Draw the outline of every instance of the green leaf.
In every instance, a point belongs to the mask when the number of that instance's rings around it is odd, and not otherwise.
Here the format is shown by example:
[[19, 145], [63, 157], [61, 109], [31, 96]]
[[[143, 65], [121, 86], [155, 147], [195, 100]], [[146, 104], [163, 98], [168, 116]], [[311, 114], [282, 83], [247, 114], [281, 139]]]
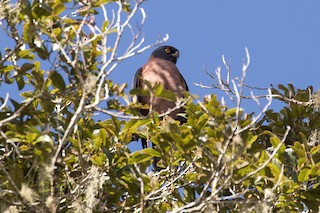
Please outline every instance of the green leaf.
[[62, 92], [64, 92], [66, 88], [65, 82], [64, 81], [62, 77], [57, 71], [53, 71], [50, 76], [50, 77], [52, 81], [52, 85], [56, 88], [57, 88]]
[[303, 157], [301, 158], [299, 158], [297, 162], [298, 167], [299, 171], [303, 166], [304, 168], [304, 162], [305, 164], [307, 162], [307, 158]]
[[49, 98], [49, 101], [47, 97], [42, 97], [40, 100], [40, 104], [41, 106], [46, 112], [51, 113], [54, 109], [55, 105]]
[[32, 44], [35, 33], [35, 29], [34, 25], [29, 23], [30, 22], [28, 22], [24, 24], [23, 33], [23, 37], [25, 42], [30, 45], [31, 44]]
[[200, 116], [196, 121], [196, 127], [200, 129], [201, 130], [205, 127], [209, 119], [209, 116], [206, 114], [204, 114]]
[[48, 13], [48, 14], [52, 13], [52, 8], [47, 4], [43, 1], [38, 1], [40, 2], [39, 5], [40, 7], [45, 9]]
[[293, 97], [295, 94], [295, 90], [294, 86], [290, 83], [289, 82], [288, 86], [290, 93], [290, 95], [291, 93]]
[[267, 110], [266, 113], [265, 113], [269, 120], [270, 119], [274, 121], [278, 121], [279, 119], [280, 114], [278, 113], [274, 113], [273, 110]]
[[304, 168], [306, 169], [302, 169], [300, 172], [298, 176], [298, 181], [302, 183], [305, 182], [307, 182], [309, 180], [309, 176], [311, 172], [312, 171], [308, 168]]
[[34, 67], [34, 64], [28, 63], [24, 63], [21, 67], [20, 69], [22, 73], [23, 73], [30, 70]]
[[106, 31], [108, 26], [109, 26], [110, 22], [108, 21], [104, 21], [102, 25], [102, 31], [105, 32]]
[[34, 60], [35, 56], [32, 54], [31, 50], [21, 50], [21, 52], [20, 50], [18, 54], [19, 56], [19, 57], [30, 60]]
[[161, 157], [160, 153], [154, 149], [152, 148], [147, 148], [140, 151], [142, 154], [147, 154], [153, 157]]
[[24, 0], [20, 1], [21, 3], [21, 4], [23, 15], [28, 15], [26, 16], [30, 19], [28, 20], [32, 20], [33, 17], [32, 16], [31, 6], [30, 1]]
[[237, 109], [235, 108], [231, 108], [227, 110], [226, 110], [225, 114], [229, 116], [234, 117], [236, 113]]
[[311, 148], [310, 153], [313, 155], [317, 155], [315, 154], [320, 153], [320, 145], [316, 146], [315, 146]]
[[307, 156], [307, 154], [305, 150], [303, 145], [299, 142], [295, 142], [294, 145], [293, 147], [292, 145], [292, 148], [296, 154], [297, 154], [299, 158], [306, 158]]
[[288, 97], [289, 95], [289, 91], [284, 85], [280, 84], [279, 83], [278, 88], [283, 91], [284, 91], [285, 96]]
[[137, 151], [131, 154], [131, 158], [129, 159], [129, 163], [131, 164], [138, 163], [136, 164], [144, 162], [151, 160], [154, 157], [159, 157], [162, 155], [159, 152], [151, 148], [146, 148], [148, 149], [142, 149], [144, 150]]
[[100, 152], [101, 153], [95, 154], [90, 158], [90, 160], [91, 162], [99, 166], [101, 166], [105, 164], [106, 158], [105, 154], [104, 154]]
[[132, 89], [130, 92], [129, 91], [130, 95], [144, 96], [148, 96], [146, 97], [150, 96], [150, 92], [147, 90], [139, 88], [134, 88], [136, 89]]
[[257, 140], [258, 136], [259, 135], [255, 135], [249, 134], [247, 138], [246, 139], [246, 146], [249, 150], [250, 149], [253, 143]]
[[[39, 61], [35, 61], [37, 62], [34, 62], [34, 68], [36, 72], [41, 72], [40, 70], [41, 66], [41, 63]], [[43, 71], [42, 70], [42, 72], [43, 72]]]
[[154, 87], [155, 89], [155, 93], [154, 91], [155, 95], [156, 96], [157, 96], [161, 94], [164, 89], [163, 85], [159, 83], [157, 83]]
[[140, 126], [144, 125], [150, 122], [150, 120], [148, 119], [143, 119], [139, 120], [131, 119], [133, 120], [129, 120], [124, 126], [124, 130], [127, 129], [136, 129]]
[[10, 100], [15, 109], [16, 112], [21, 106], [21, 104], [10, 98], [9, 100]]
[[[312, 165], [311, 168], [311, 174], [312, 176], [316, 176], [320, 177], [320, 163], [317, 164], [319, 165]], [[320, 184], [319, 182], [318, 184]]]
[[251, 119], [247, 119], [242, 121], [241, 122], [241, 127], [245, 127], [251, 123], [252, 122]]
[[175, 102], [177, 99], [176, 95], [172, 91], [166, 90], [162, 90], [159, 94], [157, 90], [156, 97], [158, 97], [165, 100], [173, 102]]
[[94, 149], [98, 150], [102, 146], [106, 147], [106, 141], [108, 140], [107, 138], [107, 134], [106, 130], [101, 128], [102, 129], [99, 129], [98, 133], [94, 134], [93, 143], [93, 145]]
[[280, 175], [280, 169], [277, 165], [270, 163], [269, 162], [268, 166], [270, 169], [275, 180], [279, 180], [278, 179]]
[[17, 83], [18, 85], [18, 89], [21, 90], [24, 88], [25, 84], [25, 82], [22, 75], [18, 75], [16, 78]]
[[32, 98], [34, 96], [34, 92], [30, 91], [23, 91], [25, 92], [21, 92], [20, 95], [21, 96], [25, 98], [25, 99]]
[[[32, 10], [33, 17], [36, 19], [40, 19], [43, 16], [49, 16], [51, 14], [52, 10], [49, 6], [49, 5], [45, 3], [42, 1], [41, 3], [37, 3], [33, 5]], [[34, 2], [36, 2], [35, 0]]]
[[15, 69], [16, 68], [12, 65], [7, 65], [9, 66], [6, 66], [0, 70], [3, 71], [5, 73], [11, 72], [11, 71]]
[[62, 13], [65, 9], [66, 8], [64, 4], [56, 4], [53, 8], [53, 10], [54, 14], [58, 15], [58, 14]]
[[152, 156], [138, 153], [137, 152], [134, 156], [133, 154], [131, 159], [130, 157], [129, 163], [132, 164], [145, 162], [151, 160]]
[[49, 54], [47, 50], [45, 49], [47, 48], [41, 47], [39, 48], [37, 47], [35, 48], [37, 53], [38, 53], [38, 55], [42, 60], [46, 60], [48, 58]]
[[35, 143], [37, 136], [38, 138], [38, 133], [28, 133], [26, 136], [26, 141], [27, 143], [31, 143], [34, 144], [34, 141]]
[[34, 142], [34, 144], [39, 143], [46, 142], [44, 143], [49, 143], [53, 145], [53, 141], [49, 135], [42, 135], [38, 137]]
[[[278, 146], [281, 141], [277, 136], [274, 136], [270, 138], [270, 142], [274, 148]], [[284, 146], [286, 145], [282, 144], [278, 151], [278, 153], [282, 153], [284, 152], [286, 147]]]
[[113, 29], [109, 29], [107, 32], [107, 34], [117, 33], [115, 32], [117, 32], [117, 28], [111, 28]]

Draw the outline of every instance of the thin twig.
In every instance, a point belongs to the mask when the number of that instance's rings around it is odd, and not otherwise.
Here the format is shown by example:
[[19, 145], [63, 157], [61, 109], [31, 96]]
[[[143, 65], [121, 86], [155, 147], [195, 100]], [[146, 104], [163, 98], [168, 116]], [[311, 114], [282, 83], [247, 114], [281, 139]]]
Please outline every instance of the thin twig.
[[38, 95], [36, 95], [32, 98], [27, 100], [18, 110], [14, 112], [14, 114], [2, 120], [0, 120], [0, 127], [1, 127], [6, 123], [11, 121], [20, 116], [23, 110], [29, 106], [29, 105], [33, 103], [33, 101], [34, 101], [42, 95], [41, 91]]
[[263, 164], [253, 171], [250, 172], [240, 179], [235, 181], [235, 184], [239, 184], [240, 183], [246, 179], [260, 171], [264, 168], [265, 168], [268, 163], [272, 160], [277, 153], [278, 151], [285, 141], [289, 132], [291, 128], [290, 126], [287, 126], [286, 131], [281, 141], [273, 151], [272, 153], [269, 157]]
[[0, 111], [1, 110], [5, 107], [6, 107], [9, 97], [9, 93], [6, 93], [6, 96], [3, 103], [0, 107]]
[[5, 63], [8, 59], [9, 58], [18, 51], [20, 47], [24, 45], [24, 41], [23, 40], [19, 40], [14, 48], [15, 49], [13, 49], [9, 52], [6, 54], [5, 55], [0, 61], [0, 65], [4, 65], [2, 64]]
[[150, 200], [155, 200], [160, 198], [164, 196], [151, 197], [163, 191], [169, 187], [173, 184], [189, 171], [189, 170], [193, 165], [194, 163], [197, 159], [197, 157], [194, 157], [192, 161], [179, 175], [169, 182], [165, 184], [160, 188], [156, 190], [151, 192], [147, 195], [145, 197], [145, 201]]

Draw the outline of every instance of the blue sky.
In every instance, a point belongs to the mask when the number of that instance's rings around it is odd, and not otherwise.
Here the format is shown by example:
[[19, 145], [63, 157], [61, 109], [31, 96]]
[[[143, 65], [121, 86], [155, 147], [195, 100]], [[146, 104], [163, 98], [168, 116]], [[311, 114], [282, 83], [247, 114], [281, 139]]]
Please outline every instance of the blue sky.
[[[174, 46], [180, 50], [180, 56], [177, 65], [189, 85], [191, 93], [201, 95], [216, 92], [216, 90], [201, 89], [192, 83], [200, 83], [209, 84], [213, 81], [205, 74], [204, 68], [213, 73], [218, 66], [223, 66], [220, 57], [224, 54], [227, 61], [231, 62], [233, 76], [240, 76], [241, 67], [245, 57], [244, 47], [248, 47], [251, 59], [247, 80], [249, 85], [261, 87], [268, 87], [271, 83], [274, 85], [292, 82], [296, 87], [303, 88], [309, 85], [313, 85], [315, 89], [319, 89], [320, 53], [320, 1], [312, 0], [307, 2], [299, 0], [268, 1], [230, 0], [226, 1], [212, 0], [203, 1], [153, 0], [146, 0], [142, 5], [147, 15], [147, 19], [142, 31], [146, 38], [145, 45], [150, 44], [168, 32], [170, 39], [166, 44]], [[127, 82], [131, 88], [135, 71], [147, 61], [153, 48], [142, 54], [126, 60], [109, 77], [119, 83]], [[135, 17], [133, 21], [139, 22], [139, 17]], [[5, 47], [5, 41], [0, 46]], [[3, 30], [1, 36], [3, 39]]]
[[[168, 33], [170, 38], [166, 44], [174, 46], [180, 50], [180, 56], [177, 65], [189, 85], [191, 94], [198, 94], [201, 98], [206, 94], [216, 93], [220, 95], [219, 91], [210, 89], [204, 89], [197, 87], [193, 83], [201, 83], [209, 85], [213, 82], [203, 69], [213, 73], [218, 66], [223, 66], [220, 56], [225, 55], [226, 61], [231, 62], [232, 76], [241, 76], [241, 67], [245, 57], [245, 46], [250, 50], [251, 62], [247, 76], [247, 84], [258, 87], [267, 87], [271, 85], [292, 83], [298, 88], [304, 88], [309, 85], [313, 85], [315, 90], [319, 90], [320, 52], [320, 1], [313, 0], [307, 2], [299, 0], [268, 1], [230, 0], [226, 1], [218, 0], [197, 1], [157, 0], [146, 0], [142, 5], [147, 15], [147, 20], [142, 30], [145, 37], [145, 45], [151, 44], [160, 37]], [[144, 53], [123, 61], [109, 77], [117, 83], [128, 83], [128, 87], [132, 88], [132, 80], [137, 69], [145, 63], [154, 49], [150, 49]], [[247, 112], [256, 111], [257, 107], [254, 102], [249, 102], [244, 106]], [[0, 96], [4, 97], [5, 88], [0, 89]], [[17, 94], [11, 94], [10, 98], [17, 96], [19, 91], [8, 89], [12, 91], [17, 91]], [[134, 23], [140, 21], [139, 16], [133, 19]], [[7, 43], [3, 41], [0, 47], [3, 48]], [[276, 108], [276, 101], [271, 108]], [[3, 31], [1, 31], [0, 37], [3, 38]], [[102, 15], [96, 19], [102, 19]]]
[[[292, 83], [299, 88], [304, 88], [312, 84], [315, 90], [319, 90], [320, 56], [320, 1], [312, 0], [307, 2], [299, 0], [268, 1], [230, 0], [226, 1], [218, 0], [179, 1], [175, 0], [147, 0], [142, 5], [147, 15], [147, 19], [143, 29], [146, 45], [150, 44], [168, 32], [170, 39], [166, 44], [174, 46], [180, 50], [180, 56], [177, 65], [189, 85], [191, 94], [197, 94], [202, 98], [206, 94], [216, 93], [221, 94], [217, 90], [201, 89], [192, 83], [212, 84], [212, 80], [204, 73], [204, 68], [213, 73], [218, 66], [223, 66], [220, 56], [225, 55], [226, 60], [231, 62], [232, 76], [240, 76], [242, 64], [245, 58], [245, 47], [248, 47], [251, 58], [251, 64], [248, 71], [247, 82], [250, 86], [265, 87], [271, 85]], [[145, 63], [153, 50], [149, 50], [144, 53], [131, 58], [125, 61], [111, 74], [110, 78], [118, 83], [128, 83], [130, 89], [132, 85], [132, 80], [137, 69]], [[246, 112], [259, 111], [254, 101], [248, 101], [244, 107]], [[16, 97], [21, 92], [16, 89], [9, 89], [12, 97]], [[4, 98], [7, 87], [0, 88], [0, 96]], [[132, 150], [141, 148], [140, 144], [136, 143], [131, 145]], [[271, 108], [276, 108], [279, 103], [274, 102]], [[135, 21], [139, 22], [140, 18], [136, 16]], [[6, 46], [5, 41], [0, 46]], [[17, 94], [11, 94], [14, 90]], [[0, 35], [3, 39], [2, 31]]]
[[[313, 85], [315, 90], [319, 90], [320, 52], [320, 1], [300, 1], [296, 0], [276, 1], [265, 1], [233, 0], [225, 1], [211, 0], [203, 1], [149, 0], [142, 5], [147, 15], [147, 20], [143, 30], [146, 40], [146, 44], [152, 43], [160, 36], [169, 33], [170, 39], [166, 44], [174, 46], [180, 50], [180, 56], [177, 65], [188, 83], [192, 94], [199, 94], [202, 98], [203, 94], [217, 93], [217, 90], [201, 89], [192, 83], [200, 83], [209, 84], [213, 81], [205, 74], [204, 68], [213, 73], [218, 66], [223, 66], [220, 56], [225, 55], [226, 60], [231, 62], [232, 74], [236, 76], [241, 76], [241, 67], [245, 57], [245, 46], [250, 50], [251, 62], [247, 78], [247, 83], [253, 86], [266, 87], [270, 85], [293, 83], [297, 88], [304, 88], [309, 85]], [[149, 50], [143, 54], [132, 58], [124, 62], [118, 68], [111, 76], [116, 82], [128, 82], [131, 86], [131, 81], [137, 68], [146, 62], [152, 50]]]
[[[180, 50], [180, 56], [177, 66], [189, 85], [191, 94], [197, 94], [202, 98], [206, 94], [216, 93], [220, 98], [223, 93], [216, 90], [198, 88], [194, 83], [210, 84], [213, 82], [204, 71], [204, 68], [213, 73], [218, 66], [223, 66], [221, 58], [225, 54], [226, 61], [231, 62], [232, 76], [241, 76], [241, 68], [245, 58], [245, 46], [250, 50], [251, 62], [247, 75], [247, 84], [258, 87], [268, 87], [272, 85], [293, 83], [296, 88], [305, 88], [311, 84], [316, 92], [320, 87], [319, 75], [320, 69], [320, 1], [305, 1], [291, 0], [277, 1], [273, 0], [269, 1], [230, 0], [226, 1], [210, 0], [205, 1], [149, 0], [142, 5], [147, 15], [147, 20], [143, 28], [147, 44], [151, 43], [168, 32], [170, 38], [167, 44], [174, 46]], [[153, 50], [149, 50], [143, 54], [136, 56], [124, 62], [112, 73], [111, 78], [119, 83], [128, 82], [130, 88], [135, 71], [146, 62]], [[253, 100], [244, 102], [243, 106], [246, 113], [259, 112], [260, 109]], [[273, 101], [270, 109], [281, 110], [282, 104], [278, 101]], [[139, 144], [132, 144], [132, 150], [140, 149]]]

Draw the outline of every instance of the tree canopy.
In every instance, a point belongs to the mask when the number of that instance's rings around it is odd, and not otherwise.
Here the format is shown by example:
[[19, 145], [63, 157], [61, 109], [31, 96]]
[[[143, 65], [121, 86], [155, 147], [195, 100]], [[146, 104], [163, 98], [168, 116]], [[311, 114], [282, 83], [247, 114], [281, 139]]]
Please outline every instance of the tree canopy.
[[[264, 95], [247, 94], [246, 71], [250, 63], [250, 55], [246, 48], [246, 61], [242, 68], [242, 77], [230, 79], [231, 69], [223, 59], [225, 67], [208, 74], [208, 78], [212, 78], [212, 86], [198, 85], [224, 91], [229, 104], [219, 101], [214, 93], [201, 98], [186, 93], [186, 98], [178, 99], [175, 94], [164, 89], [162, 85], [156, 85], [148, 91], [136, 89], [126, 93], [126, 84], [118, 85], [109, 78], [111, 72], [118, 72], [117, 65], [125, 60], [166, 41], [167, 36], [146, 46], [140, 29], [146, 18], [142, 1], [106, 0], [83, 1], [57, 0], [32, 1], [22, 0], [15, 2], [5, 0], [0, 2], [1, 37], [6, 36], [10, 41], [0, 53], [0, 86], [2, 91], [13, 91], [0, 96], [0, 212], [202, 212], [318, 212], [320, 201], [320, 132], [319, 95], [311, 86], [305, 89], [297, 89], [291, 84], [263, 89]], [[176, 102], [177, 107], [184, 106], [187, 122], [182, 124], [167, 117], [169, 112], [161, 114], [154, 112], [147, 116], [141, 116], [137, 111], [148, 106], [131, 101], [135, 95], [154, 96]], [[136, 151], [130, 150], [129, 145], [136, 142], [137, 138], [145, 138], [158, 146]], [[246, 113], [242, 108], [242, 102], [246, 99], [260, 107], [262, 112]], [[153, 157], [159, 157], [158, 167], [164, 168], [158, 172], [152, 170]], [[272, 101], [281, 101], [283, 108], [278, 111], [272, 110]], [[131, 36], [130, 42], [121, 42], [125, 37]], [[97, 16], [104, 17], [101, 23], [96, 21]], [[104, 115], [105, 120], [97, 118], [97, 114]]]

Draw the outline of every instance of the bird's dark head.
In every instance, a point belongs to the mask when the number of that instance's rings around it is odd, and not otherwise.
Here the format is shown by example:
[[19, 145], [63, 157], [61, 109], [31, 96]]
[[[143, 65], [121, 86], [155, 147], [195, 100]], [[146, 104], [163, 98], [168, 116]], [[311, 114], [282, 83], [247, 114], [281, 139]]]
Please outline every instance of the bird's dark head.
[[153, 51], [151, 55], [156, 58], [158, 58], [171, 61], [172, 62], [175, 64], [176, 63], [178, 58], [179, 58], [179, 51], [175, 48], [171, 46], [162, 46]]

